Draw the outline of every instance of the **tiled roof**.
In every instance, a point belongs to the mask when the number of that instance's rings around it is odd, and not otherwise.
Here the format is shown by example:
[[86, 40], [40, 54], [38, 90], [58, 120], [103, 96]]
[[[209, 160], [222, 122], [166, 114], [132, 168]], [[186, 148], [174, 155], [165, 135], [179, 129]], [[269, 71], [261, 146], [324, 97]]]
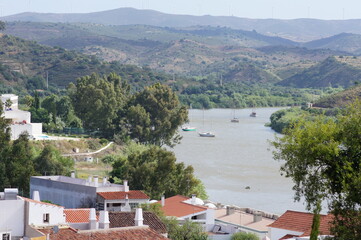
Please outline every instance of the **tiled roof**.
[[[313, 214], [311, 213], [300, 212], [288, 210], [282, 215], [273, 223], [269, 225], [269, 227], [289, 230], [293, 231], [302, 232], [302, 236], [309, 236], [311, 231], [313, 219]], [[333, 215], [330, 214], [326, 215], [320, 215], [320, 226], [319, 231], [320, 235], [330, 235], [331, 223], [333, 219]]]
[[299, 237], [296, 235], [288, 234], [279, 239], [280, 240], [284, 240], [296, 237]]
[[128, 199], [150, 199], [144, 192], [137, 190], [130, 190], [132, 191], [124, 192], [120, 191], [114, 192], [98, 192], [97, 194], [106, 200], [112, 200], [121, 199], [125, 199], [126, 197], [126, 195], [128, 195]]
[[[64, 209], [64, 213], [66, 216], [66, 222], [69, 223], [82, 223], [89, 222], [90, 209], [85, 209]], [[97, 218], [98, 220], [98, 215]]]
[[31, 199], [23, 197], [19, 197], [22, 199], [27, 202], [30, 202], [40, 204], [47, 205], [55, 207], [63, 208], [65, 207], [54, 204], [44, 202], [38, 201]]
[[[170, 216], [181, 217], [201, 212], [205, 211], [208, 209], [206, 207], [194, 205], [182, 202], [184, 201], [189, 199], [190, 198], [184, 196], [178, 195], [165, 199], [165, 206], [161, 207], [166, 216]], [[161, 203], [160, 201], [157, 203]]]
[[[135, 216], [135, 212], [109, 212], [110, 229], [111, 228], [124, 227], [135, 226], [135, 222], [134, 220]], [[144, 225], [148, 225], [149, 227], [157, 232], [162, 234], [167, 233], [167, 230], [165, 225], [154, 213], [150, 212], [143, 212], [143, 223]]]
[[141, 227], [123, 228], [110, 229], [106, 230], [95, 230], [77, 231], [71, 228], [62, 229], [58, 232], [54, 234], [53, 229], [37, 229], [45, 234], [50, 234], [50, 239], [73, 240], [106, 240], [104, 239], [111, 240], [159, 240], [168, 239], [146, 226]]

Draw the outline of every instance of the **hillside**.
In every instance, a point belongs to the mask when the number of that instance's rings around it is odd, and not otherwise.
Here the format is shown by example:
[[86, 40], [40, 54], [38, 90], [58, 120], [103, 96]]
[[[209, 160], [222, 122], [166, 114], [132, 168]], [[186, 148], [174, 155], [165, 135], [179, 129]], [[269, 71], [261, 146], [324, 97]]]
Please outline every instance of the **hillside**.
[[337, 35], [326, 38], [324, 38], [303, 44], [304, 47], [312, 49], [330, 49], [338, 51], [344, 51], [353, 54], [357, 54], [357, 55], [361, 54], [361, 35], [357, 34], [347, 33], [342, 33]]
[[[278, 83], [280, 85], [285, 86], [289, 86], [301, 88], [328, 87], [328, 86], [337, 87], [337, 86], [348, 87], [353, 86], [357, 82], [361, 81], [361, 68], [347, 63], [348, 62], [343, 61], [343, 55], [338, 57], [330, 57], [323, 61], [300, 72]], [[351, 58], [355, 60], [357, 59]]]
[[[146, 67], [142, 68], [130, 65], [123, 65], [116, 62], [102, 62], [93, 56], [89, 56], [72, 51], [69, 51], [59, 47], [49, 47], [37, 44], [33, 41], [29, 41], [8, 35], [0, 35], [0, 63], [0, 80], [4, 85], [21, 87], [31, 89], [45, 89], [45, 83], [46, 73], [48, 73], [49, 87], [65, 87], [71, 82], [82, 76], [89, 75], [94, 72], [101, 74], [108, 74], [111, 72], [115, 72], [133, 85], [134, 90], [159, 81], [164, 83], [175, 84], [169, 81], [172, 77], [163, 73], [157, 73]], [[181, 87], [182, 81], [181, 78], [178, 83]]]
[[55, 23], [59, 22], [66, 23], [84, 22], [109, 25], [148, 25], [164, 27], [186, 27], [198, 25], [205, 26], [218, 26], [251, 31], [255, 30], [260, 33], [272, 36], [277, 36], [297, 41], [305, 42], [331, 36], [345, 32], [361, 34], [361, 20], [357, 19], [353, 20], [328, 20], [306, 19], [283, 20], [275, 19], [251, 19], [228, 16], [212, 16], [208, 15], [204, 16], [179, 15], [162, 13], [157, 11], [149, 10], [140, 10], [132, 8], [120, 8], [113, 10], [83, 14], [64, 14], [42, 13], [33, 13], [29, 12], [3, 17], [2, 20], [8, 21], [51, 22]]
[[326, 108], [344, 107], [348, 104], [352, 102], [356, 99], [360, 99], [361, 97], [361, 85], [357, 85], [353, 87], [352, 87], [341, 92], [324, 97], [315, 102], [313, 106], [315, 107]]

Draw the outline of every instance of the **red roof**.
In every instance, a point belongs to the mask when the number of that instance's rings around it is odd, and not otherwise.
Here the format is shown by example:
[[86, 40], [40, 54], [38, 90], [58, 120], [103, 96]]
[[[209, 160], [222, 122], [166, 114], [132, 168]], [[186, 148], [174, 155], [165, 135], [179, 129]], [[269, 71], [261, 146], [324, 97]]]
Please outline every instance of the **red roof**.
[[61, 206], [58, 205], [45, 202], [38, 201], [31, 199], [23, 197], [19, 197], [25, 201], [39, 204], [47, 205], [55, 207], [63, 208], [65, 207]]
[[132, 191], [124, 192], [119, 191], [115, 192], [98, 192], [97, 194], [106, 200], [110, 200], [125, 199], [126, 197], [126, 195], [128, 195], [128, 199], [150, 199], [144, 192], [137, 190], [130, 190]]
[[[66, 222], [71, 223], [82, 223], [89, 222], [90, 209], [64, 209], [64, 213], [66, 217]], [[98, 215], [97, 218], [98, 220]]]
[[50, 239], [73, 240], [103, 240], [107, 239], [111, 240], [162, 240], [167, 238], [157, 233], [153, 230], [146, 226], [141, 227], [121, 228], [102, 230], [77, 231], [77, 230], [71, 228], [61, 229], [55, 235], [52, 229], [37, 229], [41, 232], [45, 234], [50, 234]]
[[[302, 232], [301, 236], [309, 236], [311, 232], [312, 225], [313, 219], [313, 214], [311, 213], [300, 212], [288, 210], [276, 220], [276, 221], [269, 225], [269, 227], [289, 230], [291, 231]], [[333, 219], [333, 215], [330, 214], [326, 215], [321, 214], [320, 219], [320, 226], [319, 231], [320, 235], [330, 235], [331, 223]]]
[[[165, 199], [165, 206], [161, 207], [166, 216], [170, 216], [181, 217], [189, 215], [196, 213], [202, 212], [207, 210], [207, 208], [202, 206], [194, 205], [187, 203], [182, 202], [189, 199], [189, 198], [184, 196], [178, 195]], [[157, 203], [161, 203], [160, 201]]]
[[279, 239], [280, 240], [284, 240], [296, 237], [299, 237], [297, 235], [289, 234], [286, 235]]

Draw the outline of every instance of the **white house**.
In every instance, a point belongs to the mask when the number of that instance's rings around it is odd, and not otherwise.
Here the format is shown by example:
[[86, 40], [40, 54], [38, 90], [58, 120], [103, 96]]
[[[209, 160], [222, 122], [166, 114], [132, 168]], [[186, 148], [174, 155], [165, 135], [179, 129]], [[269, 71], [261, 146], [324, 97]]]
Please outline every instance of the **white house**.
[[190, 198], [181, 195], [177, 195], [172, 197], [164, 199], [164, 198], [159, 202], [162, 206], [162, 210], [166, 216], [172, 216], [177, 217], [178, 220], [183, 221], [188, 220], [199, 223], [202, 225], [205, 231], [210, 231], [213, 229], [215, 222], [214, 213], [214, 209], [205, 206], [202, 200], [193, 196]]
[[[276, 220], [276, 221], [269, 225], [269, 235], [271, 240], [289, 239], [290, 240], [300, 240], [309, 239], [312, 227], [313, 217], [313, 213], [301, 212], [288, 210]], [[320, 219], [319, 235], [326, 236], [330, 235], [330, 230], [332, 226], [333, 215], [330, 214], [326, 215], [321, 214]]]
[[[18, 96], [11, 94], [2, 94], [1, 97], [1, 101], [3, 105], [4, 115], [5, 119], [11, 120], [11, 126], [10, 124], [11, 134], [11, 139], [14, 140], [18, 138], [21, 133], [26, 132], [32, 137], [36, 138], [37, 136], [42, 135], [42, 123], [31, 123], [31, 113], [27, 111], [23, 111], [18, 109]], [[9, 99], [12, 103], [11, 107], [7, 108], [5, 106], [5, 102]]]

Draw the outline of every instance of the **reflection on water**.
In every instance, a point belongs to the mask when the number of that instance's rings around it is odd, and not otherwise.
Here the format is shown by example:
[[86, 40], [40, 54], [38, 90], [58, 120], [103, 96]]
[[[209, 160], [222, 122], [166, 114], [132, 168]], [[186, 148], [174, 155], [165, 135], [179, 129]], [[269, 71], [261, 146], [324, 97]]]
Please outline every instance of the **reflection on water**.
[[[233, 111], [229, 109], [190, 110], [190, 125], [197, 128], [197, 131], [211, 131], [216, 134], [216, 138], [203, 138], [198, 136], [197, 132], [181, 132], [183, 137], [182, 142], [173, 149], [179, 161], [192, 165], [195, 169], [195, 173], [205, 185], [211, 201], [233, 204], [242, 207], [249, 207], [280, 214], [289, 209], [304, 211], [304, 206], [300, 203], [293, 203], [293, 197], [292, 184], [291, 180], [280, 176], [279, 169], [281, 163], [273, 160], [269, 140], [274, 140], [275, 132], [263, 125], [269, 121], [269, 116], [280, 108], [256, 108], [257, 118], [250, 117], [251, 109], [236, 110], [236, 116], [240, 119], [239, 123], [231, 123], [230, 120], [233, 116]], [[246, 189], [249, 185], [250, 189]]]

